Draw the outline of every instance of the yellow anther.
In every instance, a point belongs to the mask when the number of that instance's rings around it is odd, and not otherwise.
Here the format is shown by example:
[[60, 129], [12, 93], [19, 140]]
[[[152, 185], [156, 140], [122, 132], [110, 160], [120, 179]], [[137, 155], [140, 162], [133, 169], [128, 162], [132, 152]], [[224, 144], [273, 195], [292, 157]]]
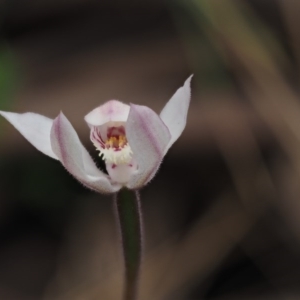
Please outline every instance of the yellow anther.
[[127, 146], [127, 140], [125, 135], [121, 135], [119, 136], [115, 136], [111, 137], [105, 142], [105, 146], [108, 148], [112, 148], [110, 147], [117, 148], [123, 148], [126, 144]]

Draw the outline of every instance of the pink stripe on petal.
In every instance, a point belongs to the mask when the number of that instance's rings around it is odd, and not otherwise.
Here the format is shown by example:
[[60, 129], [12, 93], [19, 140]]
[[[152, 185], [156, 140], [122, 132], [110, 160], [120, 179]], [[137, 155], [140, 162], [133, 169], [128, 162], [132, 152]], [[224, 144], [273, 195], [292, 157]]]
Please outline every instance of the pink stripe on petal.
[[51, 143], [53, 151], [67, 170], [78, 180], [87, 187], [102, 193], [112, 193], [120, 189], [120, 185], [112, 185], [107, 176], [97, 168], [87, 151], [81, 143], [76, 132], [66, 117], [61, 113], [53, 122], [53, 125], [51, 131]]
[[129, 116], [126, 125], [126, 134], [128, 141], [133, 153], [133, 159], [138, 163], [138, 170], [132, 176], [127, 186], [128, 188], [137, 189], [141, 187], [151, 180], [157, 171], [164, 155], [165, 149], [169, 142], [170, 138], [169, 130], [156, 113], [148, 107], [131, 104]]

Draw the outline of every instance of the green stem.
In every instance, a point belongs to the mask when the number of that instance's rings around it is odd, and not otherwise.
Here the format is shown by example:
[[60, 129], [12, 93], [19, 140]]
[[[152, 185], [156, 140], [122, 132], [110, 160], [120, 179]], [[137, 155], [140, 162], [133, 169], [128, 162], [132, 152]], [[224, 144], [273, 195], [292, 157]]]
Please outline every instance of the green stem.
[[124, 300], [137, 300], [137, 290], [140, 267], [141, 263], [142, 245], [142, 216], [140, 206], [140, 200], [138, 191], [133, 191], [126, 189], [121, 189], [115, 196], [115, 201], [118, 219], [119, 220], [125, 264], [125, 279]]

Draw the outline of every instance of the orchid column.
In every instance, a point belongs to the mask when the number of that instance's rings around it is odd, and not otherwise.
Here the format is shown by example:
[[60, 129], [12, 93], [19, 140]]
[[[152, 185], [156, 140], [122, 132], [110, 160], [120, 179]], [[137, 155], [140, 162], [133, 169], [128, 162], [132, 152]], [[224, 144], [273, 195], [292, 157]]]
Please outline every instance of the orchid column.
[[188, 77], [183, 87], [179, 88], [173, 96], [167, 103], [159, 116], [148, 107], [132, 104], [128, 105], [116, 100], [109, 101], [95, 109], [85, 116], [85, 120], [90, 128], [90, 139], [99, 152], [99, 156], [105, 161], [106, 169], [108, 174], [98, 169], [95, 163], [81, 142], [74, 128], [65, 116], [61, 112], [55, 120], [33, 113], [26, 113], [22, 114], [0, 111], [0, 115], [7, 119], [23, 136], [39, 150], [45, 154], [60, 161], [67, 171], [85, 186], [90, 189], [100, 193], [113, 193], [116, 204], [117, 217], [119, 222], [126, 268], [125, 273], [126, 277], [125, 284], [124, 300], [136, 300], [136, 291], [141, 259], [142, 239], [142, 222], [138, 191], [154, 177], [164, 157], [168, 150], [181, 134], [185, 127], [190, 98], [190, 85], [191, 77]]

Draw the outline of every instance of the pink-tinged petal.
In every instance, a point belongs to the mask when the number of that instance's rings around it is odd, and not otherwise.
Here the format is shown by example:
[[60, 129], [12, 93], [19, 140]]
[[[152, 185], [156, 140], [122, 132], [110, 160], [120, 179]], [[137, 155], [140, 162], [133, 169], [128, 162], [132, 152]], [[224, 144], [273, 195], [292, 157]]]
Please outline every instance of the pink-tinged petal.
[[168, 129], [157, 114], [148, 107], [131, 104], [129, 116], [126, 125], [126, 134], [128, 141], [133, 153], [133, 158], [136, 162], [138, 166], [138, 170], [133, 174], [127, 186], [128, 188], [137, 189], [141, 187], [151, 180], [157, 171], [165, 153], [165, 149], [169, 142], [171, 137]]
[[76, 131], [66, 117], [62, 113], [53, 121], [53, 125], [51, 131], [51, 143], [53, 151], [67, 170], [79, 181], [86, 186], [96, 191], [103, 193], [112, 193], [117, 191], [120, 189], [120, 185], [113, 185], [108, 178], [109, 177], [98, 169], [89, 154], [80, 141]]
[[183, 86], [177, 90], [175, 94], [172, 97], [167, 103], [159, 115], [168, 128], [171, 134], [171, 139], [165, 151], [167, 152], [174, 142], [176, 141], [183, 131], [186, 125], [187, 115], [188, 110], [191, 96], [191, 90], [190, 86], [191, 80], [193, 75], [191, 75], [185, 82]]
[[132, 175], [136, 171], [137, 167], [136, 162], [132, 160], [130, 163], [126, 164], [121, 164], [107, 163], [106, 161], [106, 168], [109, 175], [112, 181], [115, 182], [119, 183], [123, 185], [129, 182], [130, 179]]
[[21, 114], [9, 112], [0, 111], [0, 114], [16, 128], [30, 143], [40, 151], [45, 154], [55, 159], [58, 159], [54, 153], [51, 146], [50, 139], [50, 133], [53, 122], [53, 120], [44, 116], [38, 114], [32, 113], [25, 113]]
[[100, 126], [108, 122], [126, 122], [129, 112], [130, 108], [129, 105], [127, 105], [119, 101], [115, 100], [111, 100], [96, 108], [86, 115], [84, 119], [88, 124], [90, 126]]

